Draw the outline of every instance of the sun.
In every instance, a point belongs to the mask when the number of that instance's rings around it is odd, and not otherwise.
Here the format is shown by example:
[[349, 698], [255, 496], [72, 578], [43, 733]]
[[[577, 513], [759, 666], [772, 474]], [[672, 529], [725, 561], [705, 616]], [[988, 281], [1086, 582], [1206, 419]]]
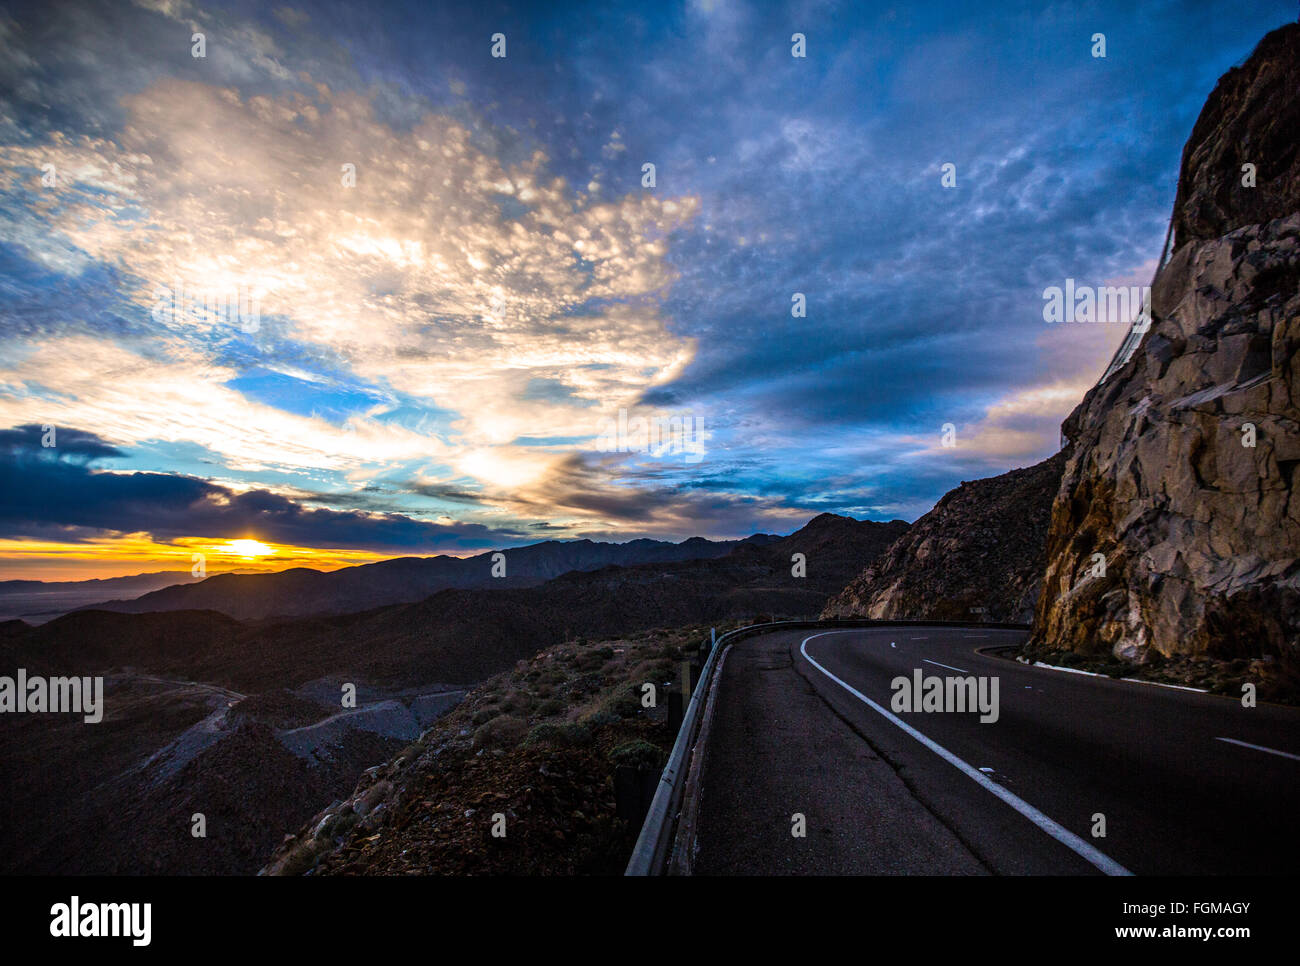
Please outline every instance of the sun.
[[275, 553], [273, 548], [259, 541], [251, 539], [238, 539], [229, 541], [226, 546], [234, 553], [245, 559], [253, 559]]

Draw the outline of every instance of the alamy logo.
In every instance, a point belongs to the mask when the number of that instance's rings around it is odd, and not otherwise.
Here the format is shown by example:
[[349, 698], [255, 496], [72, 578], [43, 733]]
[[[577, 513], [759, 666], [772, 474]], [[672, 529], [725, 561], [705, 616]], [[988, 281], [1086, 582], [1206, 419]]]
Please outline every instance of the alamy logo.
[[601, 421], [596, 448], [601, 452], [638, 452], [660, 457], [666, 454], [685, 453], [684, 462], [699, 463], [704, 455], [704, 440], [708, 438], [702, 417], [680, 416], [629, 417], [626, 409], [620, 409], [617, 420], [607, 417]]
[[151, 941], [151, 903], [81, 903], [78, 896], [73, 895], [68, 903], [56, 903], [51, 908], [50, 935], [57, 938], [108, 937], [131, 937], [134, 946], [148, 946]]
[[954, 677], [924, 676], [920, 669], [915, 669], [912, 677], [898, 676], [891, 681], [891, 709], [896, 713], [925, 712], [943, 712], [962, 713], [979, 711], [981, 723], [995, 723], [999, 716], [999, 679], [995, 677], [976, 676]]
[[16, 677], [0, 676], [0, 713], [83, 713], [85, 723], [99, 723], [102, 719], [103, 677], [56, 677], [28, 676], [25, 669], [19, 667]]
[[1150, 286], [1104, 286], [1097, 288], [1085, 285], [1077, 285], [1075, 279], [1067, 278], [1064, 287], [1051, 286], [1043, 290], [1043, 317], [1046, 322], [1113, 323], [1128, 324], [1149, 300]]
[[159, 285], [154, 290], [155, 303], [151, 311], [152, 320], [159, 324], [202, 321], [237, 326], [243, 332], [249, 334], [256, 333], [260, 327], [260, 302], [264, 292], [241, 284], [229, 290], [189, 287], [178, 281], [170, 288]]

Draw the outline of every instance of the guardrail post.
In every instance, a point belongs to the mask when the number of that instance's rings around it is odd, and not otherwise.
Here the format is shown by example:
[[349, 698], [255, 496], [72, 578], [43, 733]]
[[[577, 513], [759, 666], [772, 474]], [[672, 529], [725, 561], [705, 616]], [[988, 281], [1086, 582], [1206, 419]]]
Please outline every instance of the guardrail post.
[[660, 776], [660, 768], [626, 764], [615, 767], [614, 782], [616, 801], [616, 815], [634, 826], [640, 826], [644, 821], [653, 799]]
[[699, 667], [693, 659], [680, 661], [680, 687], [669, 692], [668, 721], [670, 732], [676, 735], [684, 718], [685, 709], [691, 698], [693, 684], [698, 675]]
[[685, 703], [681, 691], [673, 688], [668, 695], [668, 725], [670, 734], [675, 736], [679, 731], [683, 720]]

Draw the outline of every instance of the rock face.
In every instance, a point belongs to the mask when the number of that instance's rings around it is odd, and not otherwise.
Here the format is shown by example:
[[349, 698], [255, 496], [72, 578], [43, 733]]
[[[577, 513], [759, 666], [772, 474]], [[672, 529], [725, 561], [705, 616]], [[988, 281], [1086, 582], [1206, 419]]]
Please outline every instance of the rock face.
[[821, 617], [866, 617], [880, 619], [978, 620], [1030, 622], [1045, 562], [1044, 549], [1052, 502], [1058, 489], [1066, 457], [1065, 451], [1038, 464], [984, 480], [962, 483], [917, 522], [825, 607]]
[[[1300, 81], [1300, 63], [1297, 59], [1300, 25], [1290, 24], [1265, 36], [1244, 66], [1231, 70], [1220, 79], [1203, 109], [1185, 147], [1175, 203], [1175, 249], [1189, 242], [1217, 239], [1242, 226], [1262, 224], [1293, 213], [1300, 194]], [[1242, 184], [1245, 163], [1256, 167], [1256, 185], [1250, 188]]]
[[[1272, 657], [1286, 675], [1295, 676], [1300, 622], [1300, 498], [1295, 497], [1300, 453], [1300, 152], [1300, 25], [1290, 25], [1267, 36], [1244, 66], [1226, 74], [1211, 95], [1184, 150], [1174, 221], [1175, 252], [1152, 286], [1153, 323], [1132, 359], [1106, 382], [1094, 388], [1062, 426], [1074, 445], [1052, 513], [1045, 574], [1031, 647], [1110, 655], [1140, 663], [1159, 656]], [[1242, 187], [1242, 164], [1256, 164], [1257, 187]]]

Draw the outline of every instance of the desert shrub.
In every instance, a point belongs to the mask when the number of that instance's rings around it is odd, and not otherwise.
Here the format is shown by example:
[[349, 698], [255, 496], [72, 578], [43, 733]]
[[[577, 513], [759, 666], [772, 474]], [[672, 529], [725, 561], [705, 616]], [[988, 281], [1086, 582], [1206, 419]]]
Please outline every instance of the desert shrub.
[[528, 712], [534, 702], [533, 697], [525, 691], [511, 690], [505, 698], [500, 707], [503, 712], [512, 713]]
[[508, 715], [502, 715], [492, 719], [481, 726], [474, 733], [471, 744], [476, 748], [506, 748], [515, 746], [528, 732], [527, 723], [522, 719]]
[[662, 750], [653, 744], [642, 739], [635, 739], [619, 746], [611, 751], [609, 756], [611, 761], [615, 766], [626, 765], [639, 768], [655, 769], [662, 767], [664, 756]]
[[614, 656], [614, 652], [611, 646], [606, 645], [599, 647], [584, 649], [576, 654], [572, 665], [579, 670], [589, 672], [597, 670]]
[[547, 717], [556, 715], [565, 711], [566, 707], [565, 703], [557, 699], [549, 698], [540, 703], [536, 709], [536, 713], [540, 716]]
[[280, 874], [286, 876], [301, 876], [313, 868], [330, 845], [329, 840], [323, 838], [310, 840], [295, 844], [280, 869]]
[[583, 723], [593, 728], [614, 724], [622, 720], [621, 715], [602, 708], [588, 715], [582, 719]]
[[574, 722], [544, 722], [534, 726], [529, 732], [526, 741], [527, 745], [546, 745], [556, 747], [574, 747], [588, 744], [591, 740], [591, 732], [587, 725]]
[[600, 690], [605, 682], [600, 674], [593, 672], [587, 672], [581, 674], [570, 682], [570, 691], [575, 697], [593, 693]]
[[605, 710], [622, 718], [629, 718], [634, 717], [641, 711], [640, 690], [640, 684], [632, 684], [619, 689], [605, 704]]

